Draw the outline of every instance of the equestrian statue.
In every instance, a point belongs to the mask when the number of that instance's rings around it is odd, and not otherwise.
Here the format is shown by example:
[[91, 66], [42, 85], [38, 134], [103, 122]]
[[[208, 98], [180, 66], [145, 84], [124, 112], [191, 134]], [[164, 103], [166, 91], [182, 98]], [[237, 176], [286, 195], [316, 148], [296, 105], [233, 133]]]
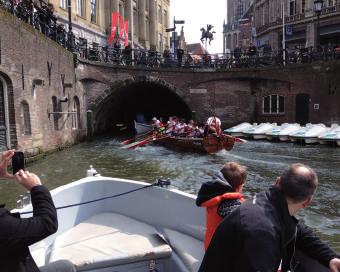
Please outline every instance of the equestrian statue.
[[209, 38], [209, 45], [210, 45], [212, 40], [214, 39], [213, 34], [217, 33], [215, 31], [211, 31], [211, 30], [214, 26], [210, 24], [208, 24], [207, 27], [206, 31], [204, 27], [203, 26], [200, 30], [202, 33], [201, 39], [200, 39], [203, 44], [203, 42], [204, 38], [207, 41]]

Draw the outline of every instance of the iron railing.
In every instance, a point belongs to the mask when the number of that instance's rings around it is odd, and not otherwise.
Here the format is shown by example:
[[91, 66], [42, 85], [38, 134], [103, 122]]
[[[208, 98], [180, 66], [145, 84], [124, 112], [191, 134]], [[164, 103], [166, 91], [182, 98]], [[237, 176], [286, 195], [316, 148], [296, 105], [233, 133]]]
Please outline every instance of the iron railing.
[[306, 48], [290, 50], [286, 50], [286, 59], [284, 63], [282, 51], [274, 51], [269, 48], [258, 48], [256, 53], [252, 53], [247, 50], [239, 50], [234, 52], [223, 54], [211, 54], [195, 55], [183, 52], [177, 52], [175, 55], [168, 52], [161, 53], [153, 50], [148, 50], [140, 48], [131, 49], [130, 45], [123, 49], [117, 44], [112, 46], [106, 45], [101, 45], [95, 42], [91, 42], [84, 38], [78, 37], [71, 32], [66, 31], [64, 25], [57, 23], [57, 18], [46, 9], [47, 5], [44, 1], [40, 0], [40, 6], [34, 5], [32, 0], [0, 0], [0, 8], [4, 9], [11, 13], [38, 30], [79, 57], [90, 61], [114, 64], [113, 65], [175, 68], [208, 69], [221, 69], [261, 67], [275, 65], [306, 63], [317, 61], [326, 61], [336, 59], [340, 59], [340, 48], [331, 47], [315, 49], [311, 48]]

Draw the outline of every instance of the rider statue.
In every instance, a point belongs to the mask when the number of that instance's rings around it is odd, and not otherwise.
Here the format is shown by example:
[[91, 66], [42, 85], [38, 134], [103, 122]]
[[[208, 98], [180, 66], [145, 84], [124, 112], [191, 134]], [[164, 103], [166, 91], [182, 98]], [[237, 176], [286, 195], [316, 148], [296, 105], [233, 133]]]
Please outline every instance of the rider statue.
[[213, 34], [217, 32], [213, 31], [211, 31], [214, 26], [210, 24], [208, 24], [207, 27], [206, 31], [204, 27], [203, 26], [200, 30], [202, 33], [201, 39], [200, 39], [203, 44], [203, 42], [204, 38], [207, 41], [209, 38], [209, 46], [211, 42], [211, 40], [213, 40], [214, 39]]

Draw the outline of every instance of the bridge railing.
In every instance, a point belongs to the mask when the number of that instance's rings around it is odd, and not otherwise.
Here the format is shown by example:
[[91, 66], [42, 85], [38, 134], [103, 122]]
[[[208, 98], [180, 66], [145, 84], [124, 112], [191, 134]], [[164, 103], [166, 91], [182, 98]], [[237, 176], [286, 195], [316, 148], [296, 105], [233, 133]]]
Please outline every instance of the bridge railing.
[[32, 0], [0, 0], [0, 8], [4, 9], [11, 13], [38, 30], [56, 42], [81, 58], [96, 62], [109, 63], [117, 65], [129, 66], [160, 67], [168, 68], [213, 69], [252, 68], [276, 65], [306, 63], [317, 61], [326, 61], [334, 59], [340, 59], [340, 48], [331, 47], [309, 48], [286, 50], [286, 58], [284, 64], [282, 51], [275, 51], [264, 47], [257, 49], [256, 53], [245, 50], [238, 50], [233, 52], [222, 54], [192, 54], [181, 50], [177, 50], [176, 54], [172, 54], [168, 51], [163, 53], [152, 50], [148, 50], [141, 48], [136, 48], [132, 49], [130, 45], [122, 49], [118, 43], [113, 45], [101, 45], [95, 42], [91, 42], [84, 38], [75, 36], [74, 33], [66, 31], [64, 25], [57, 23], [57, 19], [48, 8], [48, 4], [43, 0], [39, 0], [39, 4], [34, 4]]

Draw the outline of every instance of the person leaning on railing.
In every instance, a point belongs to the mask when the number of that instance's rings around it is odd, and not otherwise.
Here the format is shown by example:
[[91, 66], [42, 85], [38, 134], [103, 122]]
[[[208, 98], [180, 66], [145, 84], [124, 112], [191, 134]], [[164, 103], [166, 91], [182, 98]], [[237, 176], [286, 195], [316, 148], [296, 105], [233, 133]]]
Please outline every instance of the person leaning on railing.
[[48, 189], [41, 184], [39, 177], [34, 174], [24, 170], [20, 170], [14, 175], [8, 173], [7, 168], [14, 154], [14, 150], [4, 151], [0, 163], [0, 178], [4, 178], [14, 180], [30, 192], [33, 209], [33, 216], [29, 218], [20, 218], [20, 213], [11, 213], [2, 205], [0, 208], [0, 272], [40, 272], [30, 253], [28, 246], [29, 246], [43, 239], [56, 232], [58, 228], [57, 213], [52, 199]]

